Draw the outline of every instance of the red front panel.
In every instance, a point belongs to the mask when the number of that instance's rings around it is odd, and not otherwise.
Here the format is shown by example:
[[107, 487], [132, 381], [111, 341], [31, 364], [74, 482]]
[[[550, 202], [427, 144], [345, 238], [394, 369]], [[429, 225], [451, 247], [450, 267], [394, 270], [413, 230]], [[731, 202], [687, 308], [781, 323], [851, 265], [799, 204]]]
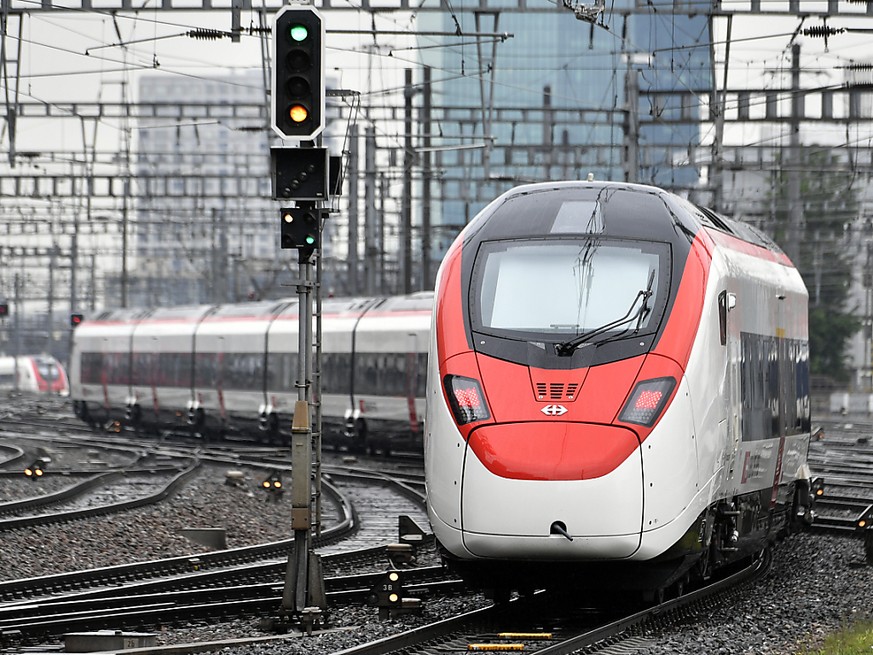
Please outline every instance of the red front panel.
[[473, 432], [469, 440], [469, 446], [490, 472], [505, 478], [532, 480], [583, 480], [597, 478], [611, 472], [638, 448], [639, 442], [634, 432], [624, 428], [592, 424], [541, 421], [537, 422], [494, 425], [484, 425]]
[[672, 308], [667, 316], [667, 322], [653, 352], [669, 357], [684, 369], [687, 364], [700, 322], [711, 261], [713, 244], [702, 230], [692, 244]]
[[456, 246], [450, 249], [445, 258], [442, 268], [439, 292], [435, 309], [437, 317], [435, 326], [437, 345], [437, 350], [440, 360], [437, 364], [445, 376], [443, 369], [445, 360], [457, 354], [469, 351], [471, 347], [466, 334], [464, 319], [464, 305], [461, 292], [461, 255], [462, 249], [456, 242]]
[[[585, 369], [555, 370], [534, 369], [521, 365], [478, 354], [476, 358], [483, 387], [494, 420], [499, 423], [506, 423], [541, 419], [548, 416], [542, 412], [548, 405], [558, 405], [568, 411], [557, 416], [563, 421], [576, 421], [588, 423], [612, 423], [621, 408], [645, 358], [642, 356]], [[566, 396], [555, 402], [548, 398], [541, 401], [535, 391], [535, 381], [545, 381], [549, 384], [580, 385], [575, 392], [573, 400], [568, 400]], [[467, 376], [476, 371], [468, 371]]]

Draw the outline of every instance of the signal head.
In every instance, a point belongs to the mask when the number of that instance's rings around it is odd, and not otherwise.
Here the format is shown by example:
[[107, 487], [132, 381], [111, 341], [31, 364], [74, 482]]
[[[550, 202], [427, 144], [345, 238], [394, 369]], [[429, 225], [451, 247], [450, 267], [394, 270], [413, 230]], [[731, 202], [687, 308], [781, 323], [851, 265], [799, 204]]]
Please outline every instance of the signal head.
[[324, 42], [325, 32], [321, 14], [314, 6], [285, 6], [276, 14], [273, 35], [272, 127], [277, 134], [286, 139], [311, 140], [325, 128], [325, 118]]
[[319, 246], [319, 211], [314, 208], [301, 208], [284, 208], [280, 209], [281, 226], [280, 231], [280, 248], [285, 249], [298, 249], [301, 260], [308, 259]]

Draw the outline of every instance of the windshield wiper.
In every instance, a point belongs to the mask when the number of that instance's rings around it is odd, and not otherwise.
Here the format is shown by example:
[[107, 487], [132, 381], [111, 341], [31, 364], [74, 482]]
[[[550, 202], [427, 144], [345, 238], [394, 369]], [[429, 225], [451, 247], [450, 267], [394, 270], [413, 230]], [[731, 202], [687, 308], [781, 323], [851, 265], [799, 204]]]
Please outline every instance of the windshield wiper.
[[[610, 322], [565, 342], [555, 344], [555, 351], [560, 356], [567, 356], [572, 354], [579, 346], [593, 338], [610, 330], [632, 322], [638, 321], [633, 333], [639, 332], [643, 321], [650, 311], [648, 302], [653, 293], [655, 269], [650, 272], [647, 288], [638, 292], [625, 315], [617, 320]], [[627, 332], [627, 328], [616, 336], [604, 341], [611, 341], [622, 336]], [[642, 302], [636, 312], [634, 309], [642, 298]]]

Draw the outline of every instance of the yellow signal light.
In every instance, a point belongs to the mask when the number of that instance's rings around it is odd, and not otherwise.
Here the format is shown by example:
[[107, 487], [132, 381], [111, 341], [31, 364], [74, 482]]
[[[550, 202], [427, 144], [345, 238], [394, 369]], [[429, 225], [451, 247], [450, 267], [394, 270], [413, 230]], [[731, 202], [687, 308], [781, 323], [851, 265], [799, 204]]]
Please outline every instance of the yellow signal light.
[[865, 528], [867, 524], [866, 520], [862, 518], [858, 522], [858, 527], [861, 528]]
[[26, 468], [24, 471], [25, 476], [29, 477], [33, 476], [34, 473], [32, 469], [30, 468]]
[[282, 487], [282, 483], [280, 480], [276, 480], [273, 482], [273, 486], [276, 488], [280, 488]]
[[295, 104], [290, 107], [289, 112], [290, 119], [295, 123], [301, 123], [307, 120], [309, 116], [309, 112], [307, 108], [299, 104]]

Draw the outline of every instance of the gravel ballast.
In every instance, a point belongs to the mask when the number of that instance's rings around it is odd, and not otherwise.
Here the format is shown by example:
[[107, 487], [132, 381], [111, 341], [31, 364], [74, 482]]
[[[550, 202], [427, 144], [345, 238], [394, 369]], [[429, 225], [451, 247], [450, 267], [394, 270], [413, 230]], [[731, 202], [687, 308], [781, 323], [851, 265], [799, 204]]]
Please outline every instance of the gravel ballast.
[[[860, 621], [873, 621], [873, 566], [866, 565], [862, 542], [855, 538], [806, 532], [777, 543], [772, 568], [765, 578], [740, 590], [704, 612], [671, 627], [644, 626], [634, 648], [623, 652], [651, 655], [686, 655], [793, 654], [819, 643], [825, 635]], [[208, 466], [176, 494], [158, 505], [88, 520], [0, 532], [0, 581], [204, 552], [204, 548], [177, 534], [183, 527], [224, 527], [227, 531], [228, 548], [289, 538], [290, 534], [290, 493], [277, 501], [257, 489], [259, 471], [250, 470], [248, 482], [243, 488], [225, 485], [224, 468]], [[362, 606], [331, 608], [329, 629], [317, 634], [221, 648], [222, 655], [329, 655], [358, 644], [485, 605], [483, 595], [472, 593], [462, 598], [427, 598], [421, 615], [411, 614], [380, 622], [377, 608]], [[232, 639], [252, 639], [270, 636], [260, 629], [257, 616], [206, 625], [155, 628], [161, 645]], [[34, 486], [9, 481], [1, 487], [10, 500], [18, 493], [34, 495]]]
[[[771, 572], [762, 580], [747, 586], [705, 614], [686, 619], [680, 625], [662, 629], [655, 626], [642, 629], [636, 648], [621, 651], [643, 655], [698, 655], [702, 653], [723, 655], [792, 654], [819, 643], [827, 634], [857, 622], [873, 620], [873, 567], [864, 565], [862, 543], [856, 539], [808, 533], [795, 536], [777, 545]], [[331, 625], [335, 630], [315, 635], [221, 649], [222, 655], [328, 655], [360, 643], [403, 631], [430, 621], [482, 606], [486, 602], [480, 594], [461, 599], [434, 598], [426, 602], [423, 614], [400, 616], [385, 622], [378, 621], [377, 609], [369, 607], [350, 607], [331, 612]], [[161, 643], [180, 643], [227, 638], [232, 634], [237, 637], [264, 636], [257, 629], [257, 621], [251, 620], [165, 633], [158, 638]]]
[[[873, 567], [865, 565], [862, 542], [852, 538], [809, 533], [794, 536], [777, 544], [772, 571], [762, 580], [742, 590], [724, 604], [677, 627], [643, 629], [643, 644], [635, 652], [651, 655], [665, 655], [793, 653], [832, 632], [857, 621], [873, 619]], [[10, 579], [201, 552], [202, 548], [175, 533], [183, 525], [227, 526], [229, 546], [277, 540], [287, 536], [288, 507], [243, 489], [226, 487], [212, 471], [203, 474], [172, 499], [159, 506], [96, 519], [6, 532], [0, 536], [0, 578]], [[429, 598], [421, 615], [400, 616], [384, 622], [379, 620], [377, 608], [354, 606], [330, 611], [330, 631], [315, 635], [221, 649], [227, 655], [296, 654], [325, 655], [485, 604], [484, 597], [475, 593], [463, 598]], [[266, 636], [256, 618], [179, 629], [172, 627], [158, 633], [159, 644], [173, 644]]]

